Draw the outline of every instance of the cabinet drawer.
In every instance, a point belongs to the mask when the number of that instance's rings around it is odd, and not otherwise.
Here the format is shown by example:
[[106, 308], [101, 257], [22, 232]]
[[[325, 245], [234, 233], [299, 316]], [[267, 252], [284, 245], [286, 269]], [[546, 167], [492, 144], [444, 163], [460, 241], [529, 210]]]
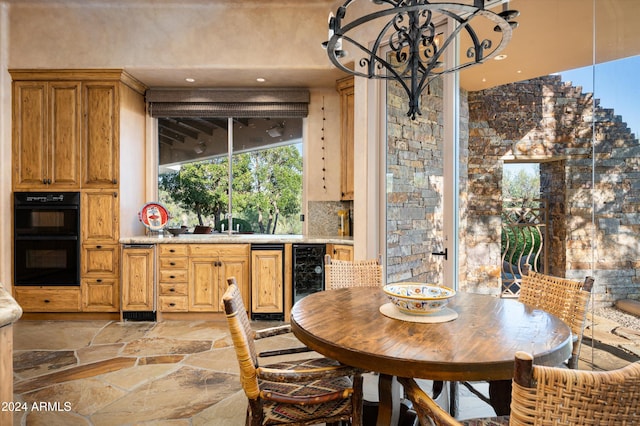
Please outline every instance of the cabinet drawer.
[[206, 257], [219, 257], [241, 255], [250, 255], [250, 244], [190, 244], [189, 247], [191, 256]]
[[119, 247], [116, 245], [105, 244], [103, 245], [83, 245], [82, 260], [82, 270], [83, 274], [98, 274], [102, 275], [109, 274], [116, 274], [119, 268]]
[[172, 284], [160, 283], [159, 286], [159, 292], [161, 296], [170, 296], [174, 295], [187, 296], [187, 283], [178, 283]]
[[182, 282], [187, 283], [187, 270], [159, 270], [159, 282], [162, 283]]
[[159, 298], [160, 310], [166, 312], [172, 311], [175, 312], [184, 312], [188, 311], [188, 305], [186, 296], [160, 296]]
[[159, 256], [173, 255], [182, 256], [186, 256], [188, 252], [188, 247], [184, 244], [158, 244], [159, 252]]
[[79, 312], [81, 305], [81, 296], [80, 287], [76, 287], [71, 289], [65, 287], [29, 288], [25, 288], [15, 287], [15, 299], [25, 312]]
[[159, 267], [161, 270], [176, 269], [187, 269], [188, 265], [188, 257], [159, 257]]

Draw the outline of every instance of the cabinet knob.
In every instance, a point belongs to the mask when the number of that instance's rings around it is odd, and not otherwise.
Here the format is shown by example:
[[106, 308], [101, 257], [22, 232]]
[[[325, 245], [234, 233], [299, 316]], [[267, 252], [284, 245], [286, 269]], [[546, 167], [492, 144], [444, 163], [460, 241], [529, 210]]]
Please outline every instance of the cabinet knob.
[[174, 253], [175, 253], [175, 249], [170, 249], [169, 252]]
[[102, 281], [102, 279], [97, 279], [96, 282], [101, 283]]
[[102, 246], [101, 245], [97, 245], [96, 248], [98, 249], [102, 249]]
[[50, 303], [50, 300], [46, 299], [44, 299], [44, 303]]
[[169, 291], [171, 292], [175, 292], [175, 288], [170, 288]]
[[173, 307], [174, 305], [175, 307], [175, 303], [171, 302], [170, 304], [169, 302], [169, 306]]
[[112, 183], [115, 185], [119, 182], [118, 181], [117, 179], [113, 179]]
[[171, 267], [172, 266], [175, 266], [176, 265], [175, 262], [170, 262]]

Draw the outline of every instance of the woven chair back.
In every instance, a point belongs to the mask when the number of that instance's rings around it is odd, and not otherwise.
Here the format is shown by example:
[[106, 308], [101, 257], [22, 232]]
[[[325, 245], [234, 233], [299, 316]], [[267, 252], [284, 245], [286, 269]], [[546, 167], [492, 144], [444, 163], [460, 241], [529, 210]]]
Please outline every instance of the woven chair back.
[[242, 386], [246, 394], [249, 399], [257, 399], [260, 393], [256, 369], [258, 366], [258, 358], [254, 343], [255, 331], [251, 328], [250, 323], [242, 297], [236, 282], [235, 278], [228, 278], [229, 285], [223, 296], [223, 301], [227, 320], [231, 336], [240, 368], [240, 378]]
[[[536, 365], [523, 368], [518, 365], [522, 361], [516, 360], [516, 378], [513, 382], [510, 425], [549, 425], [554, 424], [577, 425], [631, 425], [640, 423], [640, 362], [633, 363], [621, 369], [610, 371], [592, 371], [540, 366]], [[522, 368], [524, 372], [518, 372]]]
[[328, 254], [325, 258], [325, 288], [328, 290], [350, 287], [381, 287], [383, 284], [383, 273], [380, 259], [347, 261], [331, 259]]
[[578, 281], [556, 277], [532, 271], [528, 271], [527, 275], [523, 275], [520, 290], [519, 301], [530, 306], [546, 311], [556, 316], [568, 325], [576, 339], [573, 346], [573, 353], [576, 363], [579, 352], [586, 320], [586, 316], [591, 293], [590, 292], [593, 282], [593, 278], [589, 277], [582, 283]]

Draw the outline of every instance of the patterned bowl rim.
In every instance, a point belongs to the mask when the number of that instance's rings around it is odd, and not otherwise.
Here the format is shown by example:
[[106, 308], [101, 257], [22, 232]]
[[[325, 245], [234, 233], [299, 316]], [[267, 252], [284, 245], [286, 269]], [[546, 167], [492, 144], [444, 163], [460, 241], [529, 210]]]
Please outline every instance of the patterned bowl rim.
[[[450, 298], [456, 295], [456, 291], [448, 287], [436, 285], [437, 284], [421, 283], [417, 283], [406, 282], [402, 283], [388, 284], [383, 287], [383, 292], [389, 296], [400, 298], [415, 300], [441, 300]], [[394, 293], [389, 290], [390, 287], [399, 287], [414, 287], [418, 286], [423, 287], [434, 287], [445, 290], [446, 294], [439, 296], [428, 296], [406, 295], [401, 295]]]

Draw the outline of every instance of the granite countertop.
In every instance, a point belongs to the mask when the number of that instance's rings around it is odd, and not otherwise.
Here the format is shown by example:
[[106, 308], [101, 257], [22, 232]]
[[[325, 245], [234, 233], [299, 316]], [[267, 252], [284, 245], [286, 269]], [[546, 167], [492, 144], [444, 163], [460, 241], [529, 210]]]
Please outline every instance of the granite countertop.
[[252, 234], [216, 234], [183, 234], [175, 237], [170, 234], [159, 236], [137, 236], [121, 238], [120, 244], [170, 244], [181, 243], [200, 244], [204, 243], [209, 244], [224, 244], [228, 243], [235, 244], [273, 244], [278, 243], [285, 244], [289, 243], [304, 244], [340, 244], [353, 245], [353, 237], [326, 236], [278, 235]]
[[21, 317], [22, 313], [22, 309], [13, 298], [9, 292], [5, 290], [5, 289], [0, 282], [0, 327], [6, 326], [15, 322]]

